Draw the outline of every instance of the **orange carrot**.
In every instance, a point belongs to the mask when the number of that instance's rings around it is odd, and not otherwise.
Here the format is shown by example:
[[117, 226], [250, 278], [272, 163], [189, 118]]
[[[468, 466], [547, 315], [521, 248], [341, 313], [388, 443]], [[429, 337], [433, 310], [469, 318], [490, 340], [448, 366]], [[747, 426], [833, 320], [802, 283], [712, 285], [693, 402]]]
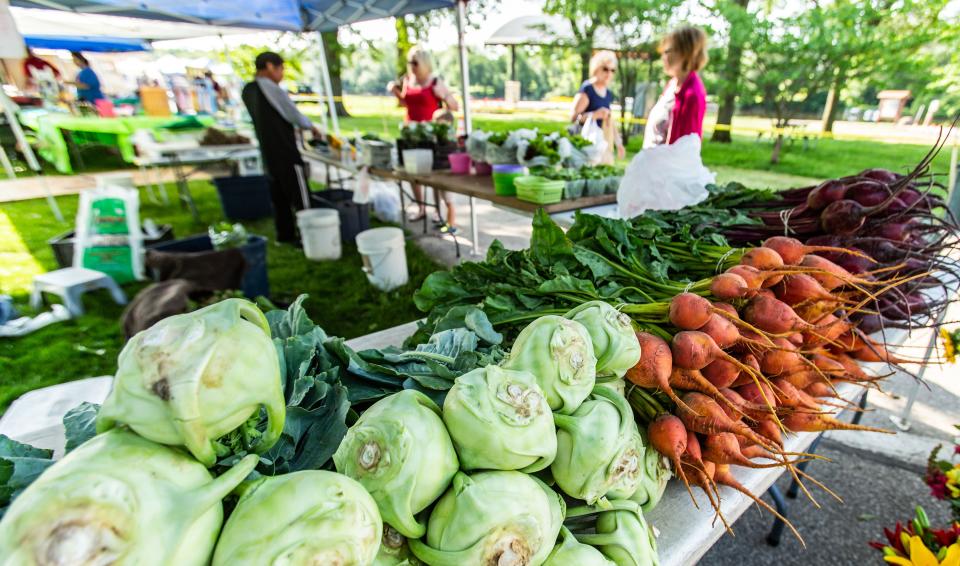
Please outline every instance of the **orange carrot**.
[[819, 432], [831, 430], [856, 430], [877, 432], [891, 434], [895, 433], [888, 430], [860, 425], [856, 425], [844, 422], [823, 414], [796, 412], [781, 420], [789, 430], [795, 432]]

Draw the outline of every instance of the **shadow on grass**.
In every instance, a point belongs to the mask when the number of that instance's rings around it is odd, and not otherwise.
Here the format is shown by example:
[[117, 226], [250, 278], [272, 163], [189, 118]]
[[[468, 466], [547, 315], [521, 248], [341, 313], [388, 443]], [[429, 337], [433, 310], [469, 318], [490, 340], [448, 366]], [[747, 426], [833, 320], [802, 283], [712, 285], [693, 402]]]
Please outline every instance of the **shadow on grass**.
[[[344, 245], [342, 258], [336, 261], [312, 262], [305, 259], [300, 249], [273, 243], [274, 233], [272, 219], [244, 222], [248, 231], [269, 237], [268, 266], [272, 300], [290, 302], [303, 292], [311, 296], [305, 305], [311, 317], [331, 335], [351, 338], [411, 321], [423, 316], [413, 305], [412, 295], [427, 275], [442, 268], [411, 242], [406, 248], [410, 283], [386, 294], [370, 286], [361, 268], [361, 259], [353, 244]], [[99, 291], [83, 296], [87, 314], [78, 319], [56, 324], [21, 338], [0, 340], [0, 408], [6, 407], [14, 398], [31, 389], [91, 376], [111, 374], [115, 371], [117, 355], [124, 342], [119, 322], [123, 307], [114, 304], [107, 294]], [[54, 220], [42, 199], [3, 204], [3, 209], [34, 260], [47, 270], [57, 269], [48, 239], [73, 227]], [[201, 218], [198, 223], [175, 202], [165, 206], [151, 203], [141, 188], [141, 219], [151, 218], [159, 224], [172, 224], [177, 238], [206, 232], [208, 225], [224, 219], [216, 192], [211, 183], [200, 181], [190, 184]], [[28, 315], [26, 288], [9, 289], [9, 282], [0, 279], [0, 287], [12, 293], [18, 306]], [[72, 219], [76, 216], [77, 196], [57, 198], [66, 218]], [[147, 283], [124, 285], [124, 289], [130, 299]], [[171, 185], [166, 188], [174, 200], [176, 190]]]

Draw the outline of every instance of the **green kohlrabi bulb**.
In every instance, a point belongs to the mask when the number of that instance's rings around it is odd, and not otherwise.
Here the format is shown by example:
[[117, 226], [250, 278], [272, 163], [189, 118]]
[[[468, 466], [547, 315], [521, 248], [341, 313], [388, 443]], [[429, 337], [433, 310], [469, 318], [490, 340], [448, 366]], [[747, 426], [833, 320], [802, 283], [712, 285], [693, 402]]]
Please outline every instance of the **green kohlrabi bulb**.
[[480, 472], [471, 476], [458, 472], [451, 486], [434, 507], [429, 518], [425, 540], [409, 540], [410, 548], [418, 558], [431, 566], [495, 565], [500, 566], [540, 566], [552, 550], [563, 521], [565, 507], [562, 498], [539, 480], [524, 473], [513, 471]]
[[608, 388], [598, 385], [588, 399], [571, 415], [554, 415], [557, 426], [557, 456], [551, 467], [551, 472], [559, 487], [570, 496], [592, 504], [601, 497], [616, 499], [628, 498], [635, 492], [643, 477], [644, 447], [629, 405], [625, 398]]
[[378, 552], [383, 531], [382, 521], [375, 502], [358, 482], [338, 473], [312, 470], [259, 479], [247, 488], [223, 529], [215, 550], [212, 566], [261, 566], [265, 565], [310, 566], [321, 564], [354, 565], [371, 565]]
[[618, 566], [660, 566], [655, 536], [652, 530], [648, 525], [639, 506], [635, 503], [626, 501], [618, 501], [615, 509], [599, 513], [596, 525], [596, 534], [586, 534], [579, 537], [581, 541], [596, 547]]
[[415, 557], [409, 547], [407, 538], [393, 528], [388, 524], [384, 522], [384, 529], [380, 547], [372, 566], [423, 566], [423, 563]]
[[92, 438], [49, 468], [14, 501], [0, 522], [0, 566], [100, 565], [129, 566], [203, 566], [208, 564], [223, 521], [222, 500], [256, 467], [258, 456], [249, 455], [220, 477], [213, 479], [207, 469], [183, 451], [154, 443], [127, 431], [115, 430]]
[[120, 353], [113, 388], [98, 414], [97, 428], [100, 433], [119, 425], [126, 425], [143, 437], [162, 444], [186, 447], [200, 462], [209, 467], [216, 462], [215, 440], [240, 426], [263, 407], [269, 419], [267, 430], [252, 449], [259, 453], [266, 451], [278, 440], [283, 429], [286, 409], [281, 383], [278, 358], [266, 318], [253, 303], [240, 299], [228, 299], [193, 312], [170, 317], [135, 335]]
[[644, 429], [639, 431], [645, 447], [645, 452], [643, 460], [643, 477], [637, 489], [630, 499], [641, 505], [643, 513], [648, 513], [653, 510], [662, 498], [669, 480], [672, 476], [667, 459], [657, 451], [647, 442]]
[[562, 542], [556, 545], [543, 566], [617, 566], [614, 562], [607, 559], [600, 551], [593, 547], [579, 542], [569, 530], [561, 528], [561, 536]]
[[565, 414], [571, 414], [589, 394], [594, 387], [597, 362], [589, 333], [580, 323], [557, 316], [550, 315], [538, 318], [521, 331], [508, 356], [501, 364], [505, 369], [527, 371], [534, 375], [545, 395], [551, 410]]
[[545, 468], [552, 462], [556, 452], [556, 433], [550, 408], [533, 375], [524, 371], [512, 371], [491, 365], [484, 368], [479, 368], [458, 377], [446, 397], [443, 410], [443, 418], [460, 458], [461, 467], [465, 470], [489, 469], [535, 471]]
[[443, 494], [459, 467], [456, 452], [440, 415], [440, 409], [425, 395], [415, 390], [405, 390], [382, 399], [366, 410], [349, 430], [333, 457], [338, 471], [360, 482], [375, 499], [385, 522], [391, 525], [404, 536], [418, 538], [424, 535], [425, 526], [416, 520], [415, 515], [431, 504]]
[[640, 359], [640, 345], [629, 317], [603, 301], [591, 301], [580, 305], [563, 315], [567, 318], [581, 323], [587, 330], [591, 338], [597, 361], [596, 373], [598, 378], [610, 376], [622, 378], [628, 370], [636, 365]]

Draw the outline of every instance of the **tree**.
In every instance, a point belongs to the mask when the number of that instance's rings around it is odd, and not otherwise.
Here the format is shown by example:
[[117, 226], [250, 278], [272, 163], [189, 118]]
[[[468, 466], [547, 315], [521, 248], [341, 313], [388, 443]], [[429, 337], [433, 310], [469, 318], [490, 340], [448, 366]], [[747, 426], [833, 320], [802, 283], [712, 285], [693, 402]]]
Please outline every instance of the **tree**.
[[577, 52], [580, 58], [581, 68], [581, 81], [587, 80], [589, 73], [589, 62], [593, 52], [594, 40], [597, 29], [604, 23], [610, 20], [611, 12], [611, 2], [588, 0], [547, 0], [543, 9], [544, 13], [561, 16], [569, 22], [574, 39], [573, 47]]
[[834, 41], [829, 47], [834, 68], [828, 71], [830, 75], [827, 103], [824, 109], [822, 123], [824, 132], [832, 132], [837, 106], [836, 102], [841, 90], [848, 81], [863, 79], [884, 70], [897, 67], [910, 60], [923, 48], [942, 37], [948, 28], [941, 19], [941, 13], [949, 2], [945, 0], [835, 0], [825, 11], [824, 24], [830, 27], [834, 36]]
[[746, 66], [750, 71], [747, 76], [755, 98], [759, 98], [763, 106], [775, 119], [774, 127], [778, 130], [771, 157], [771, 163], [775, 164], [779, 162], [784, 137], [782, 132], [795, 115], [798, 103], [822, 89], [829, 78], [828, 71], [831, 67], [829, 47], [834, 39], [831, 30], [824, 22], [824, 9], [815, 3], [811, 2], [806, 4], [809, 8], [795, 15], [776, 20], [766, 16], [757, 20], [755, 47], [749, 55]]
[[334, 107], [338, 117], [348, 117], [349, 115], [343, 103], [343, 85], [341, 75], [343, 54], [345, 50], [339, 41], [339, 28], [334, 30], [320, 33], [323, 42], [333, 95], [335, 99], [334, 103]]
[[713, 6], [713, 11], [721, 17], [727, 25], [727, 44], [718, 76], [719, 104], [716, 125], [712, 137], [713, 142], [729, 143], [731, 139], [730, 129], [740, 89], [741, 61], [755, 24], [756, 16], [748, 11], [749, 0], [718, 0]]

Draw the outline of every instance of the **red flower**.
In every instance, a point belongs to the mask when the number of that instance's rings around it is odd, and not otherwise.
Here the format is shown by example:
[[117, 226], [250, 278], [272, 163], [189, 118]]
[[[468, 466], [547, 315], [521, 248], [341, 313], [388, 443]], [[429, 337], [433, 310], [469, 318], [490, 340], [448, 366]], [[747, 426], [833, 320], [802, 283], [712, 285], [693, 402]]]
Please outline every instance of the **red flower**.
[[925, 481], [930, 488], [932, 496], [937, 499], [942, 500], [946, 499], [948, 495], [947, 482], [947, 478], [945, 474], [939, 470], [935, 469], [929, 469], [925, 479]]
[[910, 536], [915, 535], [912, 523], [908, 523], [905, 529], [902, 523], [898, 521], [892, 531], [888, 528], [884, 528], [884, 534], [889, 544], [877, 541], [873, 541], [868, 543], [871, 547], [881, 551], [887, 546], [891, 547], [903, 556], [909, 556], [909, 552], [903, 547], [901, 533], [907, 532]]
[[960, 523], [954, 522], [948, 529], [934, 530], [930, 531], [940, 547], [947, 547], [955, 543], [960, 537]]
[[960, 455], [960, 444], [956, 444], [954, 450], [954, 455]]

